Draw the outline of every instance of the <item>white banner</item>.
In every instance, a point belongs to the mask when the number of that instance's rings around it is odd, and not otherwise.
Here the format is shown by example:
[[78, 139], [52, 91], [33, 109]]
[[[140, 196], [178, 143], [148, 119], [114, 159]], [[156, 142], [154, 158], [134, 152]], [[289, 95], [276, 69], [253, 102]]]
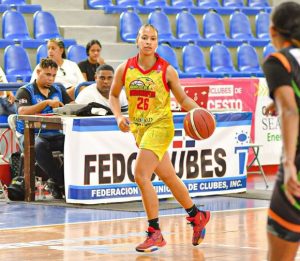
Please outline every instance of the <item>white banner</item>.
[[[133, 173], [135, 160], [137, 153], [137, 148], [132, 134], [119, 132], [114, 117], [90, 117], [88, 118], [65, 118], [65, 150], [64, 154], [65, 170], [66, 202], [70, 203], [93, 204], [129, 201], [141, 199], [140, 193], [134, 181]], [[170, 155], [177, 174], [184, 181], [192, 196], [220, 194], [246, 191], [246, 168], [252, 113], [244, 112], [236, 112], [234, 113], [215, 113], [217, 127], [214, 134], [209, 139], [202, 141], [195, 141], [186, 136], [183, 130], [183, 123], [184, 113], [174, 114], [175, 136], [169, 150]], [[173, 197], [169, 189], [154, 175], [153, 183], [160, 198]]]
[[256, 108], [255, 117], [255, 143], [260, 145], [264, 145], [260, 148], [259, 158], [261, 165], [278, 165], [280, 162], [280, 157], [282, 148], [281, 131], [280, 132], [279, 117], [269, 116], [262, 115], [267, 105], [269, 105], [272, 101], [269, 96], [269, 92], [265, 78], [260, 78], [258, 91]]

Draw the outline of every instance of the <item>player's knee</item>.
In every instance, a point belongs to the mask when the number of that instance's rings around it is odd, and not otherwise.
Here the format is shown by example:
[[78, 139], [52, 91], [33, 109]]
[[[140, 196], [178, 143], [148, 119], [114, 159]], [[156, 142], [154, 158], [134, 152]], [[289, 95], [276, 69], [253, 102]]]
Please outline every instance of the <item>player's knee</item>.
[[134, 177], [135, 181], [138, 185], [139, 186], [143, 186], [148, 183], [151, 182], [151, 177], [147, 177], [149, 176], [142, 172], [137, 172]]

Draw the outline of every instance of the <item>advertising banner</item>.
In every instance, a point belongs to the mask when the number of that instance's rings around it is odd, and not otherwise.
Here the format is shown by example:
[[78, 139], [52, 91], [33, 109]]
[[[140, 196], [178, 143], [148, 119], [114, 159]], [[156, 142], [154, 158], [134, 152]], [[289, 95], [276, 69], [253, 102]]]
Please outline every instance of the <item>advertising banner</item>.
[[[65, 123], [65, 170], [66, 202], [71, 203], [92, 204], [128, 201], [142, 199], [137, 186], [134, 182], [134, 166], [137, 153], [137, 148], [132, 134], [120, 132], [113, 117], [90, 117], [86, 118], [66, 118]], [[217, 127], [213, 135], [208, 140], [195, 141], [185, 135], [183, 128], [183, 121], [185, 113], [174, 113], [175, 136], [169, 150], [170, 156], [177, 175], [182, 179], [192, 196], [221, 194], [246, 191], [246, 168], [250, 136], [252, 113], [246, 112], [237, 112], [233, 113], [215, 113]], [[153, 174], [153, 183], [160, 199], [172, 197], [170, 190], [159, 180], [157, 176]]]

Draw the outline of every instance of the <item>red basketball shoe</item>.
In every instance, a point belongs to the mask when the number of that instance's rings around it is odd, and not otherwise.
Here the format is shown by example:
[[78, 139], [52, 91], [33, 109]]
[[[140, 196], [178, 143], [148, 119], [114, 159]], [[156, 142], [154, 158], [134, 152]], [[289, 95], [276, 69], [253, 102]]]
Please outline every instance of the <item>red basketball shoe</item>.
[[161, 247], [162, 247], [166, 245], [166, 242], [163, 237], [160, 230], [156, 230], [152, 227], [148, 227], [148, 231], [146, 231], [147, 235], [147, 237], [145, 241], [137, 246], [136, 249], [136, 251], [141, 252], [152, 252], [157, 250]]
[[186, 218], [190, 223], [193, 227], [193, 233], [192, 244], [195, 246], [200, 244], [203, 240], [205, 236], [206, 231], [205, 227], [208, 222], [210, 219], [210, 212], [208, 211], [199, 211], [196, 215], [195, 217], [186, 217]]

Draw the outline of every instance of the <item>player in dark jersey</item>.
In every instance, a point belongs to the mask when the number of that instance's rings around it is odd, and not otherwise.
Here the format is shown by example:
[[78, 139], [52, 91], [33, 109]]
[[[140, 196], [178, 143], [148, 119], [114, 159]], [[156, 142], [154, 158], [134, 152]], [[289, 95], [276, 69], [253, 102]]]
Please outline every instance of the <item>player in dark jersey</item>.
[[274, 101], [274, 107], [268, 106], [268, 112], [273, 112], [275, 107], [280, 119], [283, 145], [282, 157], [277, 180], [275, 184], [268, 214], [268, 223], [267, 227], [269, 247], [268, 256], [268, 260], [281, 260], [283, 261], [294, 260], [299, 246], [300, 238], [300, 167], [300, 137], [299, 132], [300, 88], [300, 4], [293, 2], [285, 2], [275, 7], [271, 17], [270, 34], [273, 44], [278, 51], [270, 55], [264, 63], [263, 68], [270, 92], [270, 96]]

